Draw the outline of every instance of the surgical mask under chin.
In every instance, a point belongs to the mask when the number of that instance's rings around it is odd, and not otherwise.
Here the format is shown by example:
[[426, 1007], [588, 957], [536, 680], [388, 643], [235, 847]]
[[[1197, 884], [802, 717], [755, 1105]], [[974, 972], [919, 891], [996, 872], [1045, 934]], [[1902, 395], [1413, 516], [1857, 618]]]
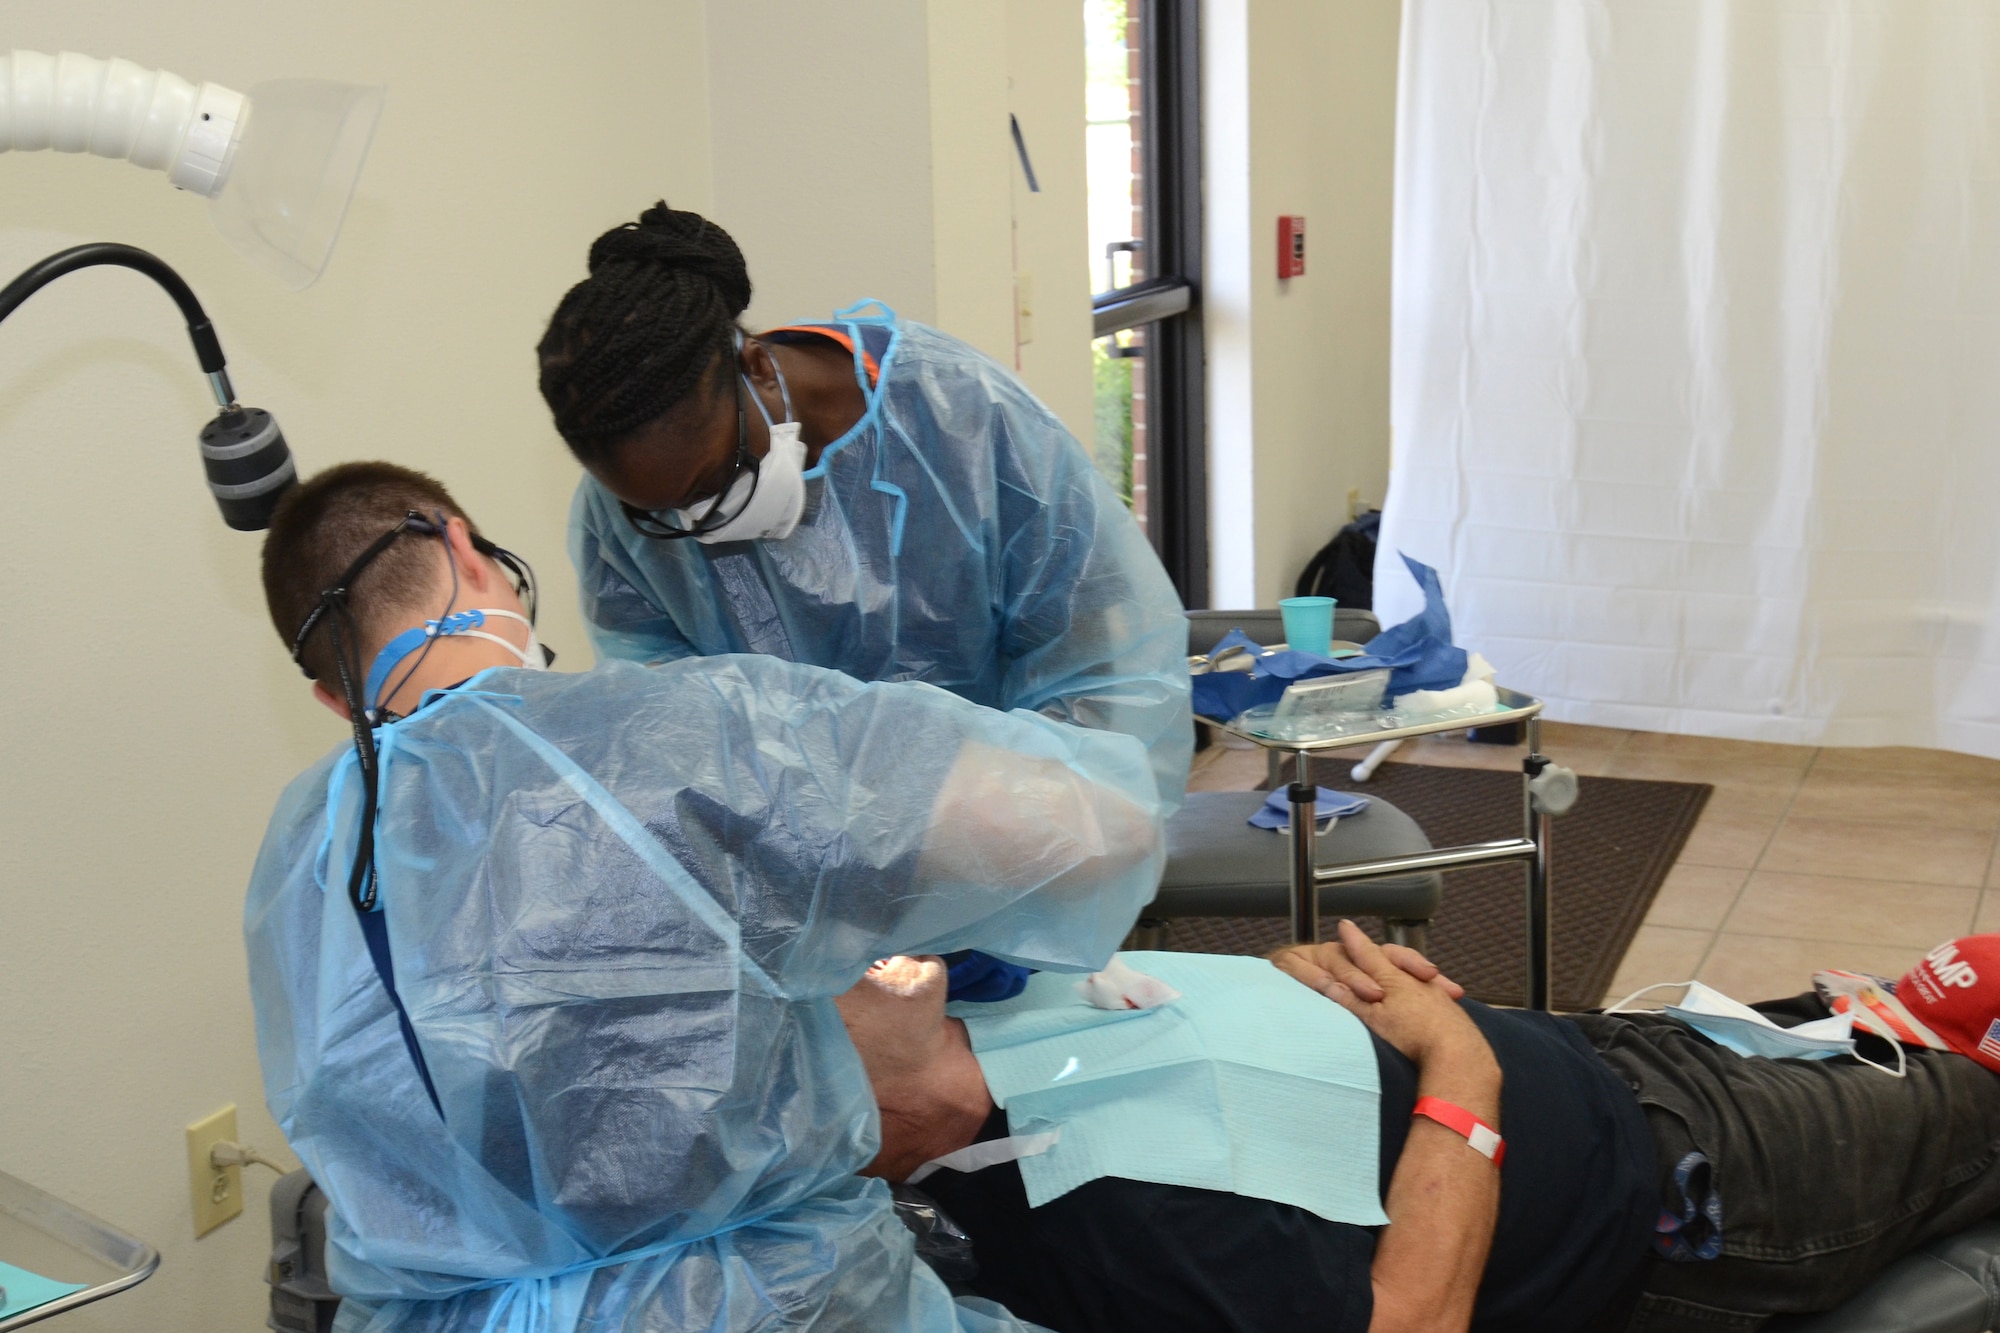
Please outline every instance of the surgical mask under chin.
[[[498, 608], [475, 608], [450, 614], [404, 631], [383, 647], [370, 670], [364, 694], [372, 714], [379, 706], [381, 692], [398, 666], [432, 640], [444, 637], [478, 638], [499, 645], [518, 658], [520, 667], [532, 670], [544, 670], [550, 655], [540, 643], [533, 622], [519, 613]], [[526, 646], [520, 646], [504, 637], [481, 628], [493, 617], [517, 621], [528, 629]]]
[[763, 539], [782, 540], [794, 532], [803, 511], [805, 498], [804, 466], [805, 448], [800, 434], [801, 424], [794, 417], [786, 379], [774, 360], [787, 420], [774, 424], [758, 393], [745, 382], [745, 387], [768, 428], [769, 446], [756, 474], [740, 474], [723, 495], [679, 511], [680, 523], [691, 528], [720, 503], [726, 513], [739, 502], [745, 489], [755, 488], [741, 512], [714, 530], [696, 534], [695, 540], [705, 544]]
[[1824, 1059], [1848, 1055], [1898, 1078], [1905, 1075], [1905, 1063], [1901, 1047], [1894, 1043], [1899, 1062], [1893, 1070], [1856, 1053], [1852, 1013], [1838, 1014], [1785, 1028], [1753, 1009], [1698, 981], [1660, 983], [1640, 989], [1606, 1010], [1607, 1014], [1624, 1011], [1634, 1000], [1651, 991], [1671, 986], [1686, 987], [1680, 1004], [1665, 1006], [1662, 1012], [1741, 1056], [1780, 1059]]
[[540, 642], [534, 622], [504, 611], [489, 611], [489, 615], [509, 615], [527, 625], [527, 641], [524, 646], [516, 650], [521, 659], [521, 668], [529, 670], [545, 670], [555, 659], [555, 651]]

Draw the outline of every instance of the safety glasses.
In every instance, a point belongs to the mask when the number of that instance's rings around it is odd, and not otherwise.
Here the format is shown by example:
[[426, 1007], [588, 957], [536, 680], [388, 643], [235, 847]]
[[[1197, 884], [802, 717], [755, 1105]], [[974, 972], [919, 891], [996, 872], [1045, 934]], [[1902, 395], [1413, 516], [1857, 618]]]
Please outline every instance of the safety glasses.
[[522, 602], [524, 612], [531, 626], [537, 621], [538, 589], [532, 568], [525, 560], [474, 533], [470, 541], [477, 552], [495, 561], [506, 571], [516, 594]]
[[[743, 397], [746, 391], [739, 379], [736, 396], [737, 446], [729, 474], [715, 494], [715, 503], [692, 526], [685, 526], [655, 513], [621, 502], [621, 508], [628, 521], [637, 532], [651, 539], [664, 541], [704, 535], [724, 527], [743, 513], [754, 497], [760, 476], [761, 460], [750, 454]], [[722, 502], [745, 473], [752, 479], [741, 502], [725, 511]]]

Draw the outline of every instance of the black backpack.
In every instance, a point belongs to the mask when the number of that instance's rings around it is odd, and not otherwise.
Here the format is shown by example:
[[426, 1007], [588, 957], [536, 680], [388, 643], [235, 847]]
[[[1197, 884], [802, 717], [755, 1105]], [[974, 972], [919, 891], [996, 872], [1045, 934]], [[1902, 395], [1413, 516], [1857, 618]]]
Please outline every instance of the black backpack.
[[1335, 598], [1341, 607], [1362, 610], [1372, 610], [1372, 581], [1381, 515], [1379, 510], [1371, 510], [1340, 529], [1331, 540], [1312, 557], [1297, 580], [1294, 596], [1326, 596]]

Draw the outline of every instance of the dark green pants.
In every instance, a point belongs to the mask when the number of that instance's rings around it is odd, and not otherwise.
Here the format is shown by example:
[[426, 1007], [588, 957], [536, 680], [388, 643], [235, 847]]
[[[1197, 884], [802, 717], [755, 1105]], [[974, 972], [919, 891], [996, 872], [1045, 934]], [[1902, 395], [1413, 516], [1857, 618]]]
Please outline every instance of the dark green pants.
[[[1644, 1297], [1627, 1333], [1754, 1333], [1772, 1315], [1831, 1309], [1863, 1286], [1882, 1268], [1927, 1241], [1965, 1228], [2000, 1209], [2000, 1077], [1956, 1054], [1911, 1050], [1907, 1077], [1899, 1080], [1849, 1058], [1821, 1061], [1745, 1059], [1665, 1017], [1584, 1015], [1574, 1020], [1640, 1099], [1656, 1139], [1664, 1199], [1674, 1198], [1673, 1168], [1694, 1151], [1707, 1157], [1721, 1216], [1721, 1253], [1702, 1262], [1649, 1261]], [[1886, 1044], [1863, 1038], [1869, 1058], [1895, 1059]]]

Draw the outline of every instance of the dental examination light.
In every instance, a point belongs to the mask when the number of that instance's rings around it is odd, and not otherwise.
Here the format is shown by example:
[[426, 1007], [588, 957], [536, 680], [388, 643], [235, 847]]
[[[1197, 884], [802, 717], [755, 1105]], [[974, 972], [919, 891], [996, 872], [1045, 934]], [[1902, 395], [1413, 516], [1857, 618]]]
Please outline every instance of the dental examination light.
[[242, 531], [265, 530], [280, 497], [298, 479], [290, 451], [274, 417], [262, 410], [237, 404], [219, 339], [192, 290], [172, 268], [148, 252], [124, 244], [91, 243], [64, 250], [37, 263], [0, 290], [0, 322], [45, 285], [78, 269], [101, 265], [127, 266], [155, 280], [176, 303], [185, 319], [197, 357], [222, 410], [200, 433], [201, 452], [210, 488], [229, 527]]
[[302, 78], [259, 83], [248, 96], [214, 83], [193, 84], [169, 72], [144, 69], [128, 60], [16, 50], [0, 56], [0, 151], [87, 152], [166, 172], [172, 185], [209, 198], [212, 222], [237, 251], [296, 290], [317, 280], [331, 254], [382, 109], [384, 90]]

